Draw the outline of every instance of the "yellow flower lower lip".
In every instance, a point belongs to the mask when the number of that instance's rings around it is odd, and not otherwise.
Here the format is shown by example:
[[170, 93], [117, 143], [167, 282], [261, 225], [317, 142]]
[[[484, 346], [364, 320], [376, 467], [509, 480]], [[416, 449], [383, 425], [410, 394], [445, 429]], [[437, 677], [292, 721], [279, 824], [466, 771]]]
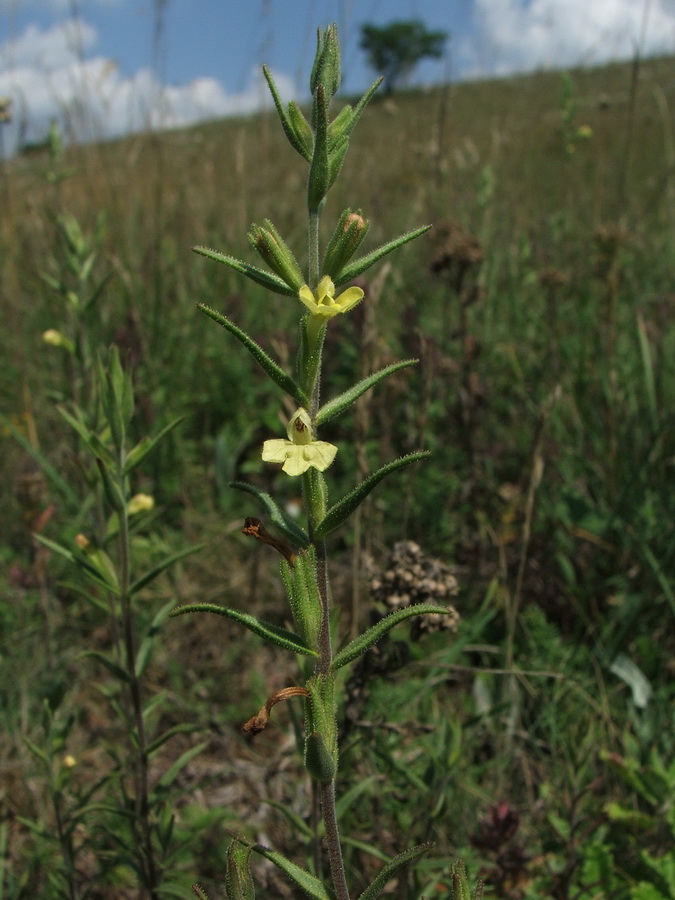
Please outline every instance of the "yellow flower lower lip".
[[283, 463], [282, 469], [287, 474], [293, 476], [301, 475], [311, 467], [324, 471], [333, 461], [337, 452], [337, 447], [327, 442], [315, 441], [308, 444], [295, 444], [290, 441], [281, 439], [272, 439], [264, 442], [262, 456], [264, 462]]
[[301, 301], [309, 310], [312, 314], [327, 318], [331, 318], [340, 313], [347, 312], [360, 302], [364, 295], [362, 288], [354, 287], [349, 288], [335, 298], [335, 286], [330, 276], [324, 276], [313, 293], [308, 285], [303, 285], [299, 290], [298, 295]]

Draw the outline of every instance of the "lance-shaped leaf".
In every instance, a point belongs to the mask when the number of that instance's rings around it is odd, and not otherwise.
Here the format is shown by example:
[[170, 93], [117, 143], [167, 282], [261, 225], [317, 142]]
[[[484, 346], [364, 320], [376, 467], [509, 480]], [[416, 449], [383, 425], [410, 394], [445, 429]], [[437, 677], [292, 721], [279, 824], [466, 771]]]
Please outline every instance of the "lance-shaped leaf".
[[381, 380], [403, 368], [418, 364], [418, 359], [408, 359], [390, 365], [367, 377], [337, 397], [329, 401], [320, 408], [315, 419], [315, 424], [319, 427], [342, 413], [364, 393]]
[[109, 656], [101, 651], [85, 651], [79, 654], [77, 658], [91, 658], [95, 659], [103, 665], [112, 674], [121, 681], [125, 683], [129, 683], [131, 679], [129, 673]]
[[[346, 118], [339, 132], [337, 130], [329, 136], [335, 141], [342, 137], [349, 137], [365, 108], [372, 98], [384, 79], [381, 75], [363, 95], [357, 104], [348, 120]], [[332, 124], [335, 124], [340, 117], [338, 115]]]
[[294, 291], [280, 278], [276, 275], [232, 257], [203, 246], [196, 246], [191, 249], [197, 253], [208, 258], [226, 265], [258, 284], [276, 293], [288, 296], [294, 296]]
[[293, 110], [290, 103], [288, 114], [285, 109], [277, 90], [276, 85], [268, 68], [263, 65], [263, 73], [271, 93], [284, 131], [289, 141], [296, 151], [305, 158], [307, 162], [311, 162], [312, 137], [311, 130], [303, 116], [304, 125], [298, 122], [298, 116], [299, 110], [295, 104]]
[[113, 465], [114, 461], [113, 455], [109, 449], [94, 432], [90, 430], [81, 417], [81, 412], [78, 407], [74, 407], [76, 415], [72, 415], [67, 409], [62, 406], [57, 406], [57, 410], [67, 423], [77, 432], [94, 456], [102, 457], [109, 465]]
[[435, 604], [414, 604], [391, 613], [360, 635], [335, 655], [330, 668], [335, 671], [356, 659], [372, 646], [394, 627], [403, 621], [414, 616], [430, 614], [448, 614], [448, 608]]
[[172, 618], [185, 614], [195, 612], [208, 612], [220, 615], [234, 620], [262, 638], [275, 645], [299, 654], [316, 657], [317, 653], [306, 645], [298, 636], [282, 628], [258, 619], [250, 614], [209, 603], [197, 603], [178, 607], [169, 614]]
[[358, 507], [380, 481], [393, 472], [408, 466], [431, 455], [429, 451], [418, 451], [400, 458], [384, 466], [371, 475], [328, 510], [326, 515], [315, 530], [315, 538], [320, 540], [324, 538], [343, 523]]
[[252, 850], [270, 861], [286, 874], [304, 893], [314, 900], [333, 900], [332, 896], [320, 880], [288, 859], [280, 853], [271, 850], [259, 844], [252, 844]]
[[184, 416], [180, 416], [164, 427], [156, 436], [152, 437], [147, 436], [143, 437], [139, 443], [130, 450], [125, 459], [124, 474], [127, 475], [149, 454], [164, 436], [174, 429], [177, 425], [183, 421]]
[[202, 312], [227, 330], [242, 343], [272, 380], [301, 406], [308, 403], [307, 396], [289, 375], [247, 334], [226, 317], [204, 304], [200, 303], [196, 305]]
[[174, 781], [182, 769], [207, 746], [208, 742], [202, 742], [190, 748], [182, 753], [159, 779], [153, 792], [154, 798], [161, 796], [162, 791], [165, 791]]
[[377, 877], [359, 897], [359, 900], [376, 900], [382, 893], [386, 886], [391, 880], [394, 874], [402, 867], [418, 858], [433, 847], [433, 842], [412, 847], [399, 854], [387, 863], [380, 871]]
[[354, 279], [365, 271], [389, 253], [394, 250], [428, 231], [432, 226], [427, 225], [406, 233], [374, 250], [370, 253], [355, 260], [344, 268], [333, 280], [336, 287]]
[[80, 568], [84, 575], [100, 586], [119, 596], [120, 591], [115, 572], [106, 566], [99, 567], [90, 561], [82, 551], [74, 552], [36, 533], [32, 536], [46, 547]]
[[241, 482], [230, 482], [229, 487], [249, 493], [257, 497], [263, 504], [272, 522], [282, 533], [290, 543], [303, 549], [309, 546], [309, 538], [306, 532], [284, 513], [279, 505], [271, 495], [252, 484]]
[[143, 575], [138, 578], [130, 587], [129, 592], [132, 596], [143, 588], [156, 578], [162, 572], [176, 562], [202, 549], [206, 544], [202, 543], [186, 548], [171, 555], [160, 562]]

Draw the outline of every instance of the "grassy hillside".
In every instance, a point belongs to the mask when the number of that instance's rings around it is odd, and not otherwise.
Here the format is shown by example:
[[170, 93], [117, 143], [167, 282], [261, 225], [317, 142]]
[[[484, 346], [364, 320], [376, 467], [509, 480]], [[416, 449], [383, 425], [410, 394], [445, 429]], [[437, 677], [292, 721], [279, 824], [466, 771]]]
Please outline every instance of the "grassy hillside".
[[[675, 444], [675, 58], [570, 73], [545, 73], [397, 95], [368, 107], [324, 215], [326, 234], [345, 205], [361, 209], [371, 223], [365, 251], [426, 222], [435, 228], [378, 270], [366, 286], [367, 302], [331, 330], [325, 354], [333, 391], [398, 358], [420, 357], [414, 373], [396, 375], [325, 432], [341, 448], [335, 470], [339, 492], [353, 487], [354, 477], [421, 446], [434, 452], [430, 461], [375, 491], [355, 530], [338, 533], [334, 580], [340, 635], [369, 620], [383, 571], [395, 571], [394, 544], [407, 539], [459, 580], [462, 621], [456, 638], [401, 629], [344, 686], [343, 792], [354, 786], [358, 801], [345, 809], [351, 870], [373, 875], [372, 842], [392, 855], [413, 842], [437, 841], [432, 860], [391, 887], [397, 898], [447, 897], [449, 863], [462, 854], [496, 897], [671, 898], [673, 773], [672, 668], [675, 628]], [[67, 546], [105, 530], [100, 497], [81, 442], [56, 409], [61, 403], [96, 409], [92, 379], [100, 349], [116, 344], [131, 361], [136, 394], [134, 438], [185, 417], [134, 474], [134, 490], [154, 496], [155, 508], [138, 521], [134, 550], [147, 565], [197, 542], [206, 545], [146, 588], [138, 621], [147, 626], [164, 603], [224, 599], [283, 626], [276, 566], [239, 534], [244, 516], [262, 514], [251, 497], [228, 489], [228, 481], [244, 479], [293, 503], [299, 498], [260, 459], [260, 443], [280, 428], [281, 399], [229, 336], [195, 310], [200, 300], [226, 313], [290, 369], [296, 348], [294, 299], [269, 299], [233, 272], [189, 251], [202, 244], [255, 263], [245, 231], [269, 217], [305, 263], [305, 162], [286, 145], [275, 117], [253, 117], [7, 161], [0, 172], [0, 293], [4, 321], [0, 336], [0, 674], [3, 690], [1, 807], [5, 897], [58, 897], [66, 882], [96, 897], [136, 897], [133, 867], [111, 839], [111, 818], [124, 739], [110, 708], [112, 674], [81, 651], [106, 651], [115, 640], [102, 596], [82, 587], [68, 562], [33, 539], [34, 532]], [[305, 864], [303, 844], [283, 814], [263, 806], [263, 796], [303, 815], [306, 786], [286, 741], [294, 729], [281, 711], [276, 732], [249, 746], [236, 731], [274, 688], [292, 683], [294, 670], [228, 622], [167, 621], [148, 677], [150, 695], [167, 692], [161, 726], [192, 725], [164, 745], [151, 773], [154, 779], [200, 740], [206, 744], [171, 789], [177, 830], [187, 843], [168, 861], [178, 886], [221, 877], [225, 825], [273, 843]], [[59, 881], [67, 867], [57, 794], [73, 824], [76, 877]], [[289, 896], [268, 870], [260, 870], [270, 896]], [[44, 342], [47, 329], [57, 329], [74, 350]], [[378, 789], [385, 773], [394, 789]]]

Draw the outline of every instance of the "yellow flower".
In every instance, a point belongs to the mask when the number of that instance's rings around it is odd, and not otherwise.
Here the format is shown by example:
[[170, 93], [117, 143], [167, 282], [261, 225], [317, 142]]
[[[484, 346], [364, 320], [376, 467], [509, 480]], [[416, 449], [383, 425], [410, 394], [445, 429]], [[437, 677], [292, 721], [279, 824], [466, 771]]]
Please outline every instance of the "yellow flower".
[[330, 319], [339, 313], [347, 312], [360, 302], [364, 295], [364, 291], [357, 287], [351, 287], [335, 298], [335, 286], [330, 276], [324, 276], [319, 283], [315, 291], [311, 291], [308, 285], [303, 285], [299, 291], [299, 298], [312, 314]]
[[272, 439], [264, 442], [262, 454], [263, 461], [268, 462], [283, 463], [283, 471], [292, 476], [299, 476], [313, 466], [322, 472], [333, 462], [338, 448], [327, 442], [313, 440], [313, 435], [310, 418], [305, 409], [299, 408], [289, 422], [287, 428], [288, 440]]
[[153, 496], [141, 493], [132, 496], [127, 505], [127, 513], [130, 517], [140, 512], [153, 510], [155, 501]]

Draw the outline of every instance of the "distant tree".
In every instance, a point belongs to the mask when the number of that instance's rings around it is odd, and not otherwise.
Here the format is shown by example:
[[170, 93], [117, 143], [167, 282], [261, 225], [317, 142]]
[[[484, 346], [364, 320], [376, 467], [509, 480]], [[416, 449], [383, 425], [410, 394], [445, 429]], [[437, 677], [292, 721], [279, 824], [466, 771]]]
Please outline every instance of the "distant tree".
[[371, 24], [362, 25], [360, 47], [367, 53], [369, 65], [384, 77], [385, 93], [391, 93], [396, 85], [407, 77], [421, 60], [426, 57], [438, 58], [442, 56], [444, 44], [447, 38], [447, 32], [427, 30], [423, 22], [419, 20], [395, 21], [381, 27]]

